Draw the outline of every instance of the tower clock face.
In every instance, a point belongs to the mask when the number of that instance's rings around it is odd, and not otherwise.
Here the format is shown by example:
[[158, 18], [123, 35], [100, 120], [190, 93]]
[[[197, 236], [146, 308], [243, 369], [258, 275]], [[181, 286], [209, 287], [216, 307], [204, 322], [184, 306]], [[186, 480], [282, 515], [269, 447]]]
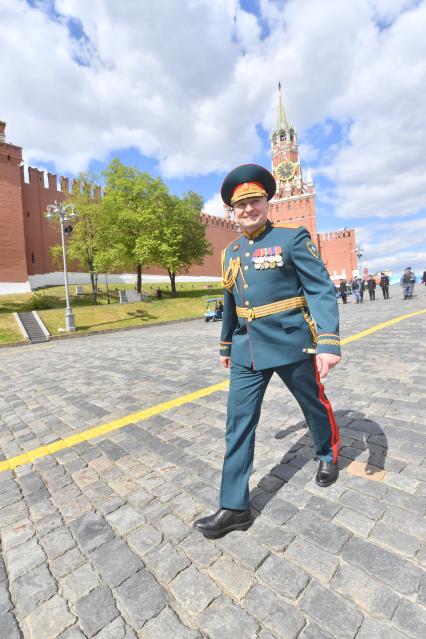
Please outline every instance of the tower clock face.
[[291, 161], [285, 161], [280, 163], [277, 167], [276, 171], [279, 178], [283, 180], [290, 180], [294, 176], [296, 167]]

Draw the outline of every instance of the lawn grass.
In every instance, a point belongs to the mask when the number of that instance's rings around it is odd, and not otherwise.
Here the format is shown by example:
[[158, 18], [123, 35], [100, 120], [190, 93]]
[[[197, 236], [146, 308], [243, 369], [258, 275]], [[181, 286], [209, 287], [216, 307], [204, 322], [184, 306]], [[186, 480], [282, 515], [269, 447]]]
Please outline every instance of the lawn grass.
[[[166, 283], [145, 284], [142, 290], [152, 296], [152, 301], [126, 304], [118, 304], [118, 292], [115, 286], [110, 287], [110, 305], [108, 303], [105, 286], [100, 287], [97, 306], [93, 304], [89, 285], [84, 285], [84, 295], [75, 295], [75, 286], [70, 286], [71, 301], [76, 323], [76, 332], [95, 331], [145, 325], [160, 322], [189, 318], [202, 317], [205, 309], [205, 299], [222, 296], [223, 292], [220, 282], [206, 283], [177, 283], [178, 298], [172, 298], [170, 288]], [[36, 292], [36, 297], [41, 299], [47, 308], [37, 311], [52, 335], [62, 334], [64, 327], [65, 292], [64, 286], [43, 288]], [[16, 341], [22, 338], [11, 312], [20, 312], [28, 310], [28, 303], [35, 298], [31, 293], [0, 296], [0, 342]], [[156, 301], [156, 290], [159, 286], [163, 293], [163, 301]], [[119, 289], [134, 289], [133, 285], [120, 285]], [[11, 332], [16, 326], [16, 335]]]
[[8, 343], [21, 341], [25, 341], [21, 332], [18, 327], [16, 322], [12, 314], [4, 314], [0, 316], [0, 344], [4, 343]]

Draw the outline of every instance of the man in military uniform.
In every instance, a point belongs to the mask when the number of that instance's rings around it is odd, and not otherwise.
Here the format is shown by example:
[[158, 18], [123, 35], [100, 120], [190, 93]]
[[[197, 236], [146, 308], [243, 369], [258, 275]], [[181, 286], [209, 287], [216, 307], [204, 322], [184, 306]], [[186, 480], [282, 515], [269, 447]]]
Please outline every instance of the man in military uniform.
[[385, 299], [389, 299], [389, 285], [390, 281], [389, 276], [387, 276], [383, 271], [381, 274], [380, 285], [381, 289], [382, 287], [383, 298]]
[[224, 202], [233, 207], [235, 219], [243, 234], [223, 251], [224, 308], [220, 350], [220, 359], [225, 368], [231, 367], [226, 434], [226, 452], [223, 466], [219, 510], [214, 514], [196, 521], [193, 526], [209, 538], [220, 537], [233, 530], [247, 530], [253, 519], [250, 509], [248, 485], [253, 463], [255, 430], [259, 420], [263, 396], [274, 371], [278, 374], [300, 405], [312, 434], [316, 452], [320, 462], [316, 480], [319, 486], [326, 487], [336, 481], [338, 474], [337, 460], [339, 443], [339, 433], [332, 409], [320, 380], [340, 359], [340, 351], [338, 310], [334, 289], [315, 245], [305, 227], [295, 228], [282, 223], [272, 224], [268, 219], [268, 201], [273, 197], [276, 187], [275, 179], [267, 170], [257, 165], [250, 164], [235, 168], [225, 179], [221, 191]]

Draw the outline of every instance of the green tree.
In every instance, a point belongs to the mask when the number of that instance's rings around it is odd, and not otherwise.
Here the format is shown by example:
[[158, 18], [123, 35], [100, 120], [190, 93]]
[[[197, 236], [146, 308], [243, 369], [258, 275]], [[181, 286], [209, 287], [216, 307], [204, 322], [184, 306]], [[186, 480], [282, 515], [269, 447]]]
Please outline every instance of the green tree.
[[205, 255], [212, 253], [211, 243], [205, 238], [205, 226], [200, 220], [200, 215], [203, 205], [203, 198], [194, 192], [188, 192], [181, 198], [174, 196], [163, 198], [156, 212], [156, 225], [153, 232], [147, 237], [136, 242], [136, 253], [141, 261], [148, 263], [154, 263], [167, 271], [170, 279], [172, 296], [177, 297], [176, 284], [176, 275], [179, 271], [186, 270], [193, 264], [202, 264]]
[[157, 218], [157, 211], [162, 208], [168, 197], [168, 191], [166, 186], [160, 178], [154, 178], [147, 173], [133, 167], [126, 166], [117, 158], [111, 161], [104, 173], [106, 185], [106, 194], [104, 200], [104, 206], [113, 220], [113, 227], [114, 243], [121, 245], [123, 261], [130, 265], [135, 265], [137, 277], [137, 290], [141, 293], [142, 275], [142, 267], [152, 263], [150, 254], [145, 250], [139, 250], [155, 231], [158, 225]]
[[[99, 197], [95, 197], [96, 180], [91, 174], [81, 173], [73, 184], [72, 192], [63, 204], [73, 203], [77, 216], [77, 220], [73, 225], [73, 229], [67, 241], [67, 255], [70, 261], [76, 263], [81, 270], [89, 273], [91, 282], [93, 303], [97, 305], [98, 279], [98, 257], [105, 249], [105, 238], [109, 235], [107, 231], [107, 219], [104, 214], [103, 200]], [[54, 245], [50, 251], [56, 263], [60, 263], [62, 259], [62, 250], [61, 245]]]

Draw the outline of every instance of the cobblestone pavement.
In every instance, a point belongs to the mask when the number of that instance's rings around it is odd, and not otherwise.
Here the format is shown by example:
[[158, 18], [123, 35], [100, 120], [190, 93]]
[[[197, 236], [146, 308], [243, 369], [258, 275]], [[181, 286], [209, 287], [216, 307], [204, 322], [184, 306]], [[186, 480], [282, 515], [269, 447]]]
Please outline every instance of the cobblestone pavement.
[[[255, 468], [251, 479], [253, 507], [261, 514], [247, 533], [235, 532], [216, 542], [206, 540], [191, 529], [193, 518], [216, 510], [224, 443], [225, 392], [219, 392], [0, 475], [0, 518], [2, 559], [0, 563], [0, 637], [42, 639], [128, 639], [141, 638], [280, 639], [401, 639], [426, 637], [426, 404], [424, 371], [426, 315], [418, 316], [351, 343], [344, 350], [344, 360], [325, 383], [342, 431], [341, 472], [338, 482], [327, 490], [316, 487], [312, 444], [298, 407], [278, 379], [273, 379], [267, 392], [257, 438]], [[66, 436], [221, 381], [228, 375], [218, 364], [216, 352], [220, 325], [196, 321], [0, 351], [0, 432], [3, 460]], [[414, 300], [402, 301], [399, 287], [391, 288], [392, 299], [341, 306], [343, 337], [404, 313], [426, 308], [425, 289], [419, 286]], [[352, 474], [367, 461], [370, 474], [365, 478]]]

